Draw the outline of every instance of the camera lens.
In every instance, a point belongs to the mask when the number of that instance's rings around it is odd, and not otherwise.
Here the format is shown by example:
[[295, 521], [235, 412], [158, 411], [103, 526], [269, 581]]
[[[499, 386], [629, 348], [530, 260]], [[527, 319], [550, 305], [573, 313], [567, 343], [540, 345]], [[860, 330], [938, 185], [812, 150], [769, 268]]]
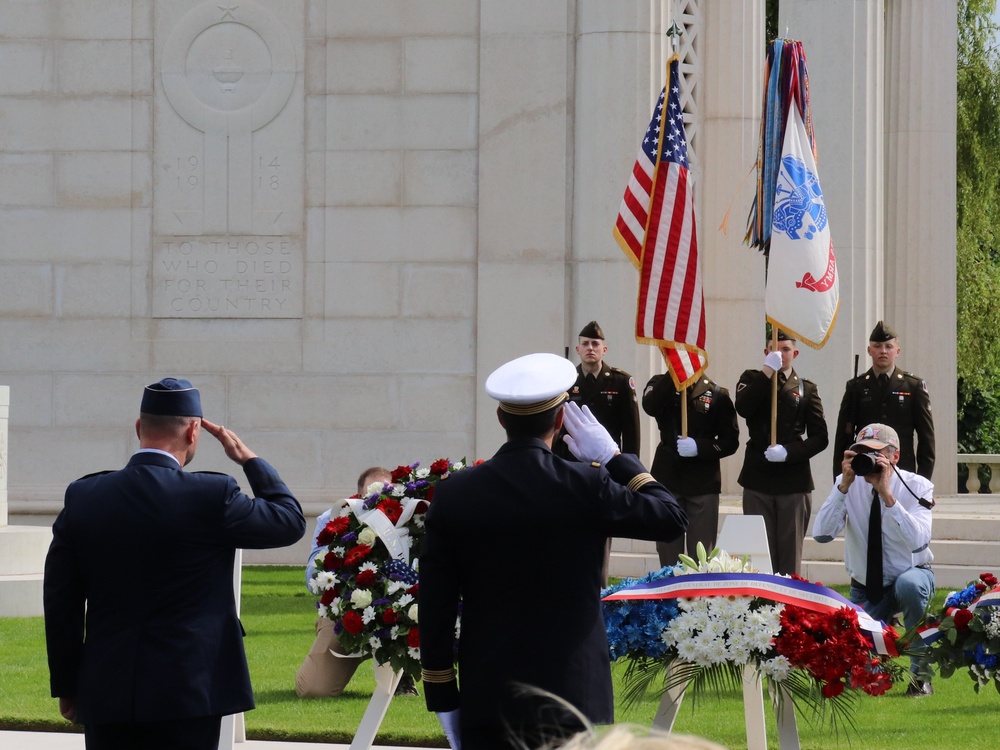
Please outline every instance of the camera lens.
[[852, 458], [851, 463], [851, 467], [854, 473], [858, 476], [865, 476], [879, 471], [876, 461], [877, 453], [859, 453]]

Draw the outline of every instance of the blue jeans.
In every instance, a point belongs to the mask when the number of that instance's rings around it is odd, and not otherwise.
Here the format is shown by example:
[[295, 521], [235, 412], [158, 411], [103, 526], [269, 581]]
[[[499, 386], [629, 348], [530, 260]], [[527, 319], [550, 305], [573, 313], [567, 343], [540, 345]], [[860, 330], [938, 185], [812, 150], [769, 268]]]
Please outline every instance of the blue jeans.
[[[935, 576], [929, 568], [912, 567], [900, 574], [892, 584], [885, 588], [882, 600], [875, 605], [867, 601], [865, 589], [851, 584], [849, 596], [850, 601], [861, 606], [870, 616], [890, 625], [896, 612], [902, 612], [904, 627], [908, 630], [917, 626], [925, 614], [927, 606], [935, 591]], [[919, 657], [911, 657], [910, 671], [926, 680], [930, 675], [930, 668], [926, 661]], [[913, 650], [923, 651], [927, 647], [920, 647]]]

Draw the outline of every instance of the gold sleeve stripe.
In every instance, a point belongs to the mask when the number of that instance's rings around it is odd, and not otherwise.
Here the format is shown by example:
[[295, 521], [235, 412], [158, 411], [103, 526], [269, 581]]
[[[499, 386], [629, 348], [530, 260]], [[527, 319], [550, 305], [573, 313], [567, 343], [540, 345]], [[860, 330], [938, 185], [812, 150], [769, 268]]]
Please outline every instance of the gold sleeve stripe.
[[453, 668], [442, 670], [432, 670], [422, 669], [422, 678], [425, 683], [433, 683], [435, 684], [452, 682], [456, 680], [455, 672]]
[[632, 478], [626, 487], [631, 491], [634, 491], [647, 484], [656, 481], [652, 475], [648, 473], [641, 473]]

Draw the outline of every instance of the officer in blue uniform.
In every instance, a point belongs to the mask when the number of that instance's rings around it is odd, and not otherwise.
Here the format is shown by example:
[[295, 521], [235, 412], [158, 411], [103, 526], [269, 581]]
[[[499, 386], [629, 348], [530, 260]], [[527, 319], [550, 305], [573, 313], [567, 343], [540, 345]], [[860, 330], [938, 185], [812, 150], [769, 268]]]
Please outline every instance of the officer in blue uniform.
[[[424, 693], [428, 709], [439, 713], [447, 734], [460, 737], [462, 750], [532, 747], [582, 729], [581, 718], [536, 691], [541, 688], [569, 704], [592, 724], [614, 721], [612, 684], [607, 639], [600, 606], [600, 574], [605, 540], [608, 535], [654, 540], [678, 538], [686, 528], [686, 516], [669, 492], [649, 475], [636, 457], [620, 451], [614, 439], [589, 411], [564, 402], [577, 374], [571, 362], [554, 354], [535, 354], [513, 360], [490, 374], [485, 391], [500, 402], [497, 414], [508, 440], [491, 459], [439, 482], [426, 517], [426, 534], [420, 561], [419, 607]], [[565, 424], [567, 445], [579, 461], [569, 462], [552, 455], [551, 444]], [[456, 650], [455, 623], [461, 605], [458, 675], [453, 667]]]
[[[133, 750], [216, 749], [222, 716], [252, 710], [254, 702], [232, 586], [235, 549], [288, 546], [302, 538], [306, 525], [301, 508], [275, 470], [246, 446], [231, 430], [203, 419], [200, 394], [186, 379], [166, 378], [145, 388], [135, 429], [141, 446], [123, 469], [86, 476], [67, 487], [64, 506], [53, 526], [53, 538], [45, 563], [43, 600], [51, 690], [65, 719], [84, 725], [87, 750]], [[212, 472], [187, 472], [182, 468], [194, 458], [203, 430], [219, 441], [228, 457], [242, 466], [254, 496], [245, 495], [231, 476]]]

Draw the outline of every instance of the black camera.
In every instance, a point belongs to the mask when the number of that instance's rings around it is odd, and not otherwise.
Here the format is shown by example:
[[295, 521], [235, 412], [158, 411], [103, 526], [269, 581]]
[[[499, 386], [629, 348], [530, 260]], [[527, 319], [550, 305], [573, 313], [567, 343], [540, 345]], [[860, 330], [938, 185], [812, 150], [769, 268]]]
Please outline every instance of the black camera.
[[865, 476], [880, 472], [881, 470], [876, 461], [876, 457], [880, 454], [876, 452], [857, 453], [851, 460], [851, 467], [856, 476]]

